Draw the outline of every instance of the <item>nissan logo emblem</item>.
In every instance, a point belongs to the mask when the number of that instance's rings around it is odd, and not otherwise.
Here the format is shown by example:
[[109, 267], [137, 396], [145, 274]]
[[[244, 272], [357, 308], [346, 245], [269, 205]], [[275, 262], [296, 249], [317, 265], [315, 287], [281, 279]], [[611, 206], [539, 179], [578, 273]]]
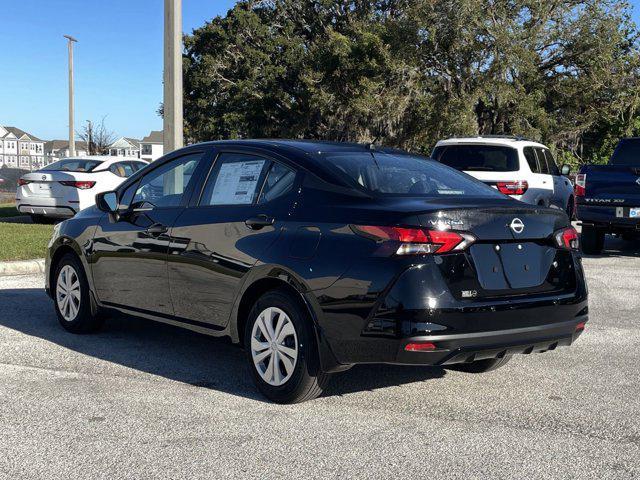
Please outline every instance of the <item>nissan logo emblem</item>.
[[639, 185], [640, 185], [640, 177], [636, 179], [636, 183]]
[[525, 227], [524, 223], [518, 218], [514, 218], [510, 224], [509, 226], [512, 230], [514, 233], [518, 234], [522, 233]]

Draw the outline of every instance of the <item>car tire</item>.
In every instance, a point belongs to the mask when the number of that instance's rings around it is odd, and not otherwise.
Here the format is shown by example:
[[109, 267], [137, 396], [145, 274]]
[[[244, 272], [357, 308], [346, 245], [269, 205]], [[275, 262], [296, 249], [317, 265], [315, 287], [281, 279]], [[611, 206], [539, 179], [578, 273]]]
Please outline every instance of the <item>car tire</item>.
[[595, 255], [600, 254], [604, 247], [604, 232], [596, 227], [589, 225], [582, 225], [581, 241], [582, 251], [586, 254]]
[[510, 361], [512, 357], [511, 355], [506, 355], [501, 358], [487, 359], [475, 361], [468, 363], [455, 364], [450, 368], [467, 373], [485, 373], [500, 368]]
[[88, 282], [82, 264], [76, 255], [69, 253], [63, 256], [55, 267], [55, 273], [53, 279], [52, 290], [55, 308], [60, 324], [69, 332], [81, 334], [93, 332], [99, 329], [104, 321], [100, 312], [92, 312], [91, 301]]
[[258, 390], [273, 402], [287, 404], [302, 402], [316, 398], [322, 393], [328, 382], [330, 376], [320, 370], [318, 351], [312, 320], [308, 312], [292, 294], [285, 290], [273, 290], [262, 295], [254, 305], [247, 319], [244, 335], [244, 343], [250, 370]]

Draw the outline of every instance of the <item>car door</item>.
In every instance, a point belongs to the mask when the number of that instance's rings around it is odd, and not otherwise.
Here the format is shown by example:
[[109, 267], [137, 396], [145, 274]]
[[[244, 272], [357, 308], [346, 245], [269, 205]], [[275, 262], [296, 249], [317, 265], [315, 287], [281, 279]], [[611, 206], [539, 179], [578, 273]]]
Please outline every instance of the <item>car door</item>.
[[544, 149], [543, 152], [550, 172], [552, 176], [554, 188], [551, 204], [562, 210], [566, 210], [568, 202], [572, 189], [570, 181], [566, 177], [562, 175], [549, 149]]
[[168, 269], [171, 295], [176, 315], [196, 325], [202, 325], [211, 328], [223, 328], [227, 323], [235, 297], [243, 277], [280, 234], [284, 220], [289, 218], [297, 172], [290, 166], [263, 153], [255, 153], [251, 150], [235, 151], [223, 150], [218, 152], [209, 174], [198, 198], [193, 198], [190, 206], [184, 210], [176, 221], [171, 231], [171, 241]]
[[117, 216], [108, 214], [101, 219], [94, 235], [91, 258], [94, 283], [99, 300], [108, 305], [127, 308], [138, 311], [173, 315], [167, 276], [167, 251], [170, 243], [169, 230], [189, 199], [192, 191], [196, 172], [204, 165], [202, 150], [172, 158], [146, 173], [137, 181], [125, 187], [119, 197], [119, 209], [123, 212]]

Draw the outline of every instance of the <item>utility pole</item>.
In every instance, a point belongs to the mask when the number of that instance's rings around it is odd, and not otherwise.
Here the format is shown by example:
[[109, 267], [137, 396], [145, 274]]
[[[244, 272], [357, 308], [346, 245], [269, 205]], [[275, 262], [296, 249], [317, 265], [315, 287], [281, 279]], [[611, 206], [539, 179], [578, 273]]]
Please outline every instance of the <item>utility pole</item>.
[[74, 136], [75, 138], [74, 127], [74, 87], [73, 64], [73, 43], [78, 41], [70, 35], [64, 35], [64, 38], [67, 38], [68, 42], [69, 85], [69, 155], [74, 158], [75, 154], [75, 143]]
[[182, 58], [182, 0], [164, 0], [164, 72], [163, 76], [164, 84], [163, 119], [164, 155], [183, 146], [183, 91]]

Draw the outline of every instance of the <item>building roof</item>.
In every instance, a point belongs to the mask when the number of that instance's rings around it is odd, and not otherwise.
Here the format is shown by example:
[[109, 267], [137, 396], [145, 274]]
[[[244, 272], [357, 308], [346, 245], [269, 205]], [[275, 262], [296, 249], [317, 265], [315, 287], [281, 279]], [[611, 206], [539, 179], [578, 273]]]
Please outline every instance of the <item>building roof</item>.
[[[66, 149], [69, 147], [69, 140], [51, 140], [46, 142], [44, 148], [49, 151], [53, 150], [57, 150]], [[76, 150], [77, 149], [87, 150], [87, 145], [85, 141], [75, 141]]]
[[152, 143], [163, 144], [163, 132], [161, 131], [151, 131], [150, 134], [143, 138], [140, 142], [141, 143]]
[[131, 144], [137, 148], [140, 148], [140, 140], [138, 140], [134, 138], [126, 137], [122, 137], [126, 140]]
[[16, 127], [8, 126], [3, 126], [3, 128], [9, 132], [14, 134], [15, 136], [19, 138], [23, 136], [24, 135], [28, 136], [31, 140], [36, 141], [42, 141], [42, 140], [33, 135], [26, 132]]

